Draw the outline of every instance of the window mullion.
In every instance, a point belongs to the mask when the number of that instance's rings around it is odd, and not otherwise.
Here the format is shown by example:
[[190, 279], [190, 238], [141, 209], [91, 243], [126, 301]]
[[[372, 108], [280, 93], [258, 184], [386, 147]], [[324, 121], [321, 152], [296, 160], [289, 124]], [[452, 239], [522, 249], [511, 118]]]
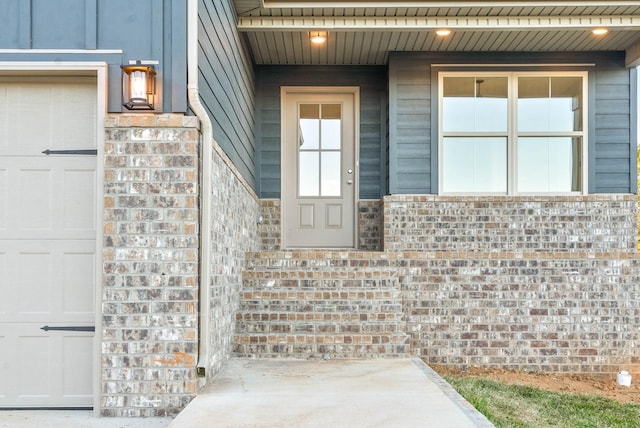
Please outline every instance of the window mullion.
[[508, 97], [508, 110], [509, 114], [508, 123], [507, 152], [507, 171], [508, 175], [507, 186], [507, 194], [512, 195], [516, 194], [517, 186], [517, 140], [518, 136], [517, 129], [517, 98], [518, 94], [517, 75], [513, 73], [509, 74]]

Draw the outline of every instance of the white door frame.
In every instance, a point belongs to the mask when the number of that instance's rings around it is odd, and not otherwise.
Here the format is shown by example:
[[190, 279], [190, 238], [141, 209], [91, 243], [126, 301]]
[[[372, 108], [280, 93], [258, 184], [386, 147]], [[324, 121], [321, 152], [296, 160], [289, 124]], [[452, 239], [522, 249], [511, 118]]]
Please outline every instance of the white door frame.
[[353, 106], [354, 110], [353, 115], [354, 125], [354, 142], [353, 146], [354, 154], [354, 172], [353, 183], [354, 193], [352, 202], [354, 207], [353, 222], [353, 237], [354, 249], [358, 248], [359, 225], [358, 218], [359, 185], [360, 123], [360, 88], [357, 86], [282, 86], [280, 95], [281, 119], [281, 141], [280, 145], [281, 151], [280, 169], [281, 173], [281, 248], [286, 250], [287, 246], [283, 226], [283, 213], [286, 208], [284, 198], [286, 187], [284, 176], [285, 154], [285, 134], [284, 129], [286, 117], [286, 103], [288, 94], [301, 93], [316, 93], [320, 94], [325, 93], [329, 93], [352, 94], [354, 98]]
[[95, 264], [95, 300], [94, 304], [95, 322], [95, 328], [93, 348], [93, 403], [94, 415], [100, 416], [101, 376], [101, 366], [102, 318], [101, 314], [102, 294], [102, 278], [103, 274], [102, 263], [103, 237], [104, 207], [104, 120], [107, 109], [107, 74], [108, 66], [106, 62], [93, 61], [89, 62], [34, 62], [19, 61], [15, 62], [0, 62], [0, 74], [5, 75], [17, 74], [26, 75], [30, 74], [44, 76], [53, 75], [71, 76], [80, 74], [96, 76], [97, 95], [96, 134], [97, 155], [96, 164], [96, 235]]

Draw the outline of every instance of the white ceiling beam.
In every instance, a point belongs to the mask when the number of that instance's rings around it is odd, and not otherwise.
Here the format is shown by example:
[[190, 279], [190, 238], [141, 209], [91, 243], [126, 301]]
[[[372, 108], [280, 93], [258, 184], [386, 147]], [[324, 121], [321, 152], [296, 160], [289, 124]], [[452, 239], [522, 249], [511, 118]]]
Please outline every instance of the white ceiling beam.
[[636, 67], [640, 66], [640, 39], [632, 45], [626, 49], [625, 56], [625, 63], [627, 67]]
[[382, 0], [361, 0], [341, 1], [319, 0], [263, 0], [264, 8], [281, 8], [285, 9], [294, 8], [360, 8], [364, 7], [379, 8], [457, 8], [484, 7], [568, 7], [578, 7], [605, 6], [609, 7], [626, 6], [638, 6], [637, 0], [609, 1], [596, 0], [530, 1], [525, 0], [519, 1], [510, 0], [478, 1], [454, 1], [448, 0], [434, 1], [400, 0], [396, 1]]
[[410, 31], [442, 28], [472, 30], [502, 30], [549, 29], [565, 30], [570, 29], [578, 30], [599, 27], [605, 27], [611, 30], [640, 30], [640, 15], [631, 16], [612, 16], [538, 17], [534, 16], [520, 17], [502, 17], [498, 16], [486, 17], [238, 17], [238, 30], [243, 31], [288, 31], [321, 30], [348, 31], [371, 30], [382, 31], [386, 30], [401, 31]]

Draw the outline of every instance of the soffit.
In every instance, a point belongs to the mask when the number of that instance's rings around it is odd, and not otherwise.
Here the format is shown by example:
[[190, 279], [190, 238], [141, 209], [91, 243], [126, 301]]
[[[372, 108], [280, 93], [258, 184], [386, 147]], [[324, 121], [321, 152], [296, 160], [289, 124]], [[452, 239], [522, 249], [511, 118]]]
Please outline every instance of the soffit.
[[[569, 51], [627, 51], [627, 64], [634, 65], [640, 61], [640, 1], [492, 1], [437, 1], [433, 2], [389, 1], [312, 2], [301, 0], [235, 0], [239, 30], [246, 34], [256, 64], [381, 65], [387, 63], [389, 51], [505, 52], [526, 51], [550, 52]], [[309, 45], [309, 31], [328, 30], [328, 42], [319, 47]], [[607, 27], [610, 33], [602, 37], [595, 37], [590, 31], [595, 27]], [[444, 38], [435, 35], [435, 29], [450, 28], [451, 35]]]

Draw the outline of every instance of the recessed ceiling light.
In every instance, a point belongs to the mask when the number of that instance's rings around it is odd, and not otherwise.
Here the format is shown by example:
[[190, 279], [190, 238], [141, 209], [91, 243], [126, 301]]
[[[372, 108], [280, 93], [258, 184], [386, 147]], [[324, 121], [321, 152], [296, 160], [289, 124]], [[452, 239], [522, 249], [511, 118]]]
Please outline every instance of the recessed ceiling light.
[[439, 29], [441, 30], [437, 30], [436, 33], [439, 36], [443, 36], [441, 37], [447, 36], [451, 34], [451, 31], [447, 29]]
[[591, 31], [595, 35], [600, 36], [604, 35], [608, 33], [608, 29], [604, 28], [597, 28]]
[[327, 38], [327, 32], [325, 31], [312, 31], [314, 32], [310, 32], [310, 39], [311, 43], [316, 44], [322, 44], [326, 42]]

